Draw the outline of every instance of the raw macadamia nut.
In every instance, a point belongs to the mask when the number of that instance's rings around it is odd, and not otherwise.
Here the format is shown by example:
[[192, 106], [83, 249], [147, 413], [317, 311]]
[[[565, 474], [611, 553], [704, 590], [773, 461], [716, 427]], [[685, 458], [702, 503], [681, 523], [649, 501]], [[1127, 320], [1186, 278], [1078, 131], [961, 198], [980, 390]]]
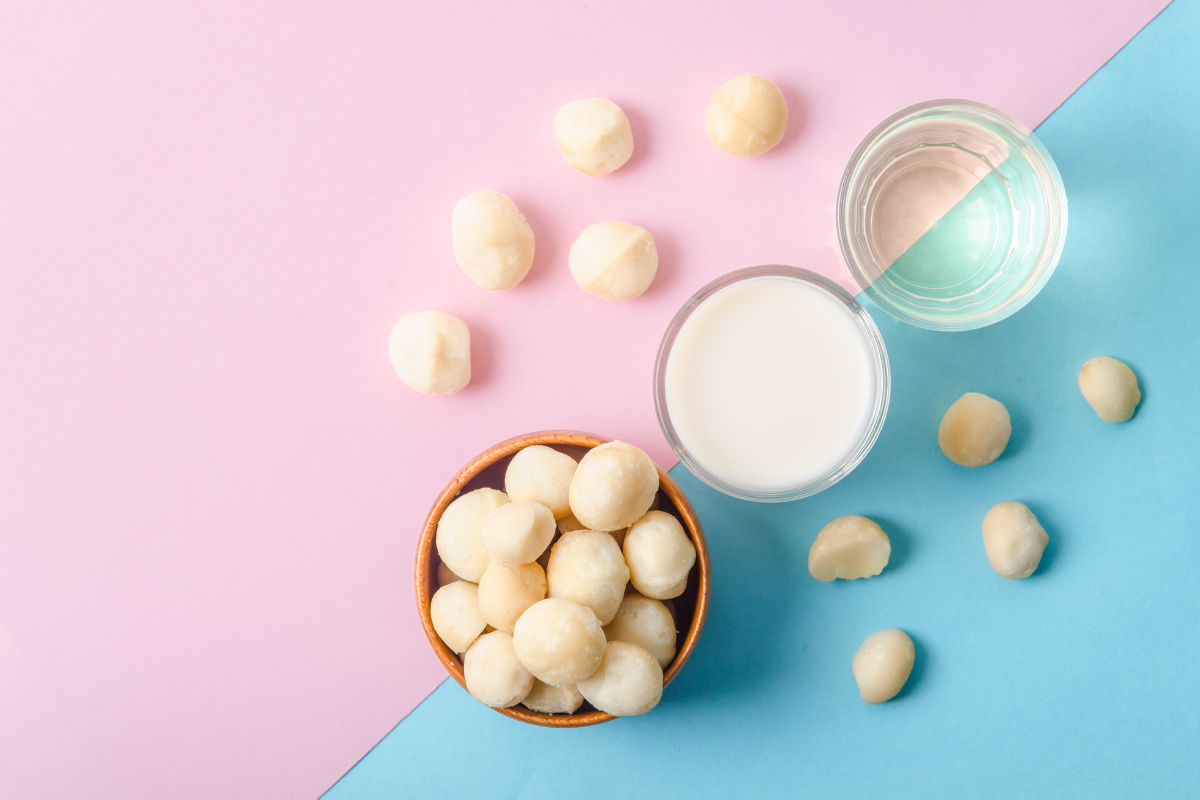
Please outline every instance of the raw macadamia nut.
[[622, 109], [610, 100], [600, 97], [568, 103], [560, 109], [554, 120], [553, 130], [559, 149], [569, 164], [582, 173], [593, 176], [601, 176], [618, 169], [626, 163], [633, 153], [634, 145], [630, 123]]
[[482, 544], [495, 559], [513, 566], [517, 566], [535, 561], [545, 550], [553, 539], [556, 529], [554, 519], [549, 509], [538, 503], [524, 501], [505, 504], [492, 511], [483, 522], [481, 534]]
[[599, 666], [591, 676], [577, 683], [577, 687], [585, 699], [598, 709], [616, 716], [628, 716], [646, 713], [656, 706], [661, 698], [663, 683], [663, 671], [655, 657], [640, 646], [623, 642], [612, 642], [607, 647]]
[[564, 534], [553, 548], [547, 570], [549, 597], [568, 600], [590, 608], [602, 625], [608, 624], [616, 614], [623, 597], [626, 584], [630, 578], [630, 572], [620, 549], [610, 534], [591, 530], [581, 530]]
[[709, 104], [706, 119], [707, 132], [711, 140], [723, 151], [733, 156], [748, 157], [761, 155], [777, 145], [784, 135], [788, 120], [787, 103], [780, 89], [768, 79], [757, 75], [743, 75], [729, 81], [717, 90]]
[[454, 208], [452, 215], [453, 252], [458, 264], [475, 283], [485, 290], [506, 290], [516, 285], [526, 276], [533, 262], [535, 241], [532, 229], [513, 201], [505, 195], [493, 191], [479, 190], [461, 199]]
[[696, 548], [677, 519], [665, 512], [652, 510], [630, 527], [624, 542], [624, 555], [629, 568], [632, 583], [642, 595], [660, 600], [679, 596], [685, 590], [688, 574], [696, 560]]
[[665, 669], [676, 654], [676, 631], [673, 616], [663, 602], [634, 593], [625, 595], [615, 617], [604, 629], [606, 640], [610, 643], [617, 641], [636, 645], [644, 649], [656, 658], [661, 668]]
[[1127, 421], [1132, 417], [1141, 398], [1137, 378], [1129, 367], [1120, 361], [1104, 355], [1085, 362], [1079, 374], [1078, 381], [1081, 393], [1102, 421], [1110, 423]]
[[1036, 570], [1049, 540], [1048, 534], [1028, 507], [1019, 502], [1009, 501], [997, 504], [988, 511], [983, 520], [982, 531], [985, 550], [990, 564], [1000, 576], [1011, 580], [1029, 577]]
[[884, 702], [894, 697], [903, 687], [910, 675], [915, 660], [915, 649], [911, 638], [902, 630], [893, 628], [875, 632], [865, 640], [853, 659], [852, 670], [862, 698], [865, 702], [874, 704]]
[[547, 587], [546, 577], [542, 567], [535, 562], [515, 567], [499, 562], [493, 562], [484, 573], [478, 585], [478, 605], [484, 620], [498, 630], [512, 632], [519, 617], [533, 604], [545, 598]]
[[464, 581], [456, 581], [440, 588], [434, 595], [430, 603], [430, 615], [435, 630], [446, 645], [456, 654], [465, 652], [476, 638], [483, 632], [487, 623], [480, 610], [478, 586]]
[[471, 375], [469, 330], [464, 322], [450, 315], [434, 311], [426, 311], [406, 315], [397, 322], [392, 331], [389, 344], [389, 356], [395, 372], [406, 385], [426, 395], [444, 395], [457, 393], [469, 383]]
[[531, 691], [534, 678], [522, 665], [515, 654], [512, 635], [501, 630], [482, 635], [468, 650], [463, 661], [465, 681], [470, 694], [488, 706], [495, 708], [506, 708], [521, 702]]
[[556, 524], [559, 533], [564, 534], [573, 531], [586, 529], [586, 527], [576, 519], [572, 513], [567, 516], [558, 520]]
[[574, 684], [592, 674], [599, 665], [607, 644], [601, 626], [591, 609], [566, 600], [549, 598], [532, 605], [518, 620], [513, 633], [513, 644], [519, 660], [537, 679], [555, 686]]
[[983, 394], [971, 392], [964, 395], [949, 408], [942, 419], [938, 433], [938, 442], [943, 452], [949, 459], [962, 466], [975, 467], [989, 464], [1001, 455], [1007, 444], [1012, 431], [1009, 413], [1003, 404]]
[[624, 222], [611, 221], [595, 224], [585, 229], [571, 246], [568, 257], [569, 267], [576, 282], [585, 291], [607, 300], [624, 301], [638, 297], [649, 287], [655, 276], [658, 264], [658, 255], [653, 237], [646, 229]]
[[582, 705], [584, 698], [575, 685], [553, 686], [536, 679], [532, 689], [522, 702], [527, 707], [534, 711], [542, 713], [553, 714], [557, 713], [568, 714], [574, 713]]
[[439, 587], [447, 585], [462, 579], [451, 570], [443, 563], [439, 563], [437, 567], [437, 580]]
[[502, 492], [488, 488], [482, 488], [458, 497], [446, 508], [438, 522], [436, 536], [437, 551], [444, 564], [456, 574], [468, 581], [477, 582], [493, 559], [492, 555], [485, 549], [481, 536], [484, 521], [492, 511], [509, 502], [508, 497]]
[[505, 491], [513, 502], [530, 501], [538, 503], [549, 508], [556, 520], [570, 516], [569, 495], [570, 485], [578, 463], [570, 456], [546, 446], [536, 445], [521, 449], [513, 458], [506, 470], [505, 481]]
[[613, 531], [629, 527], [646, 513], [654, 499], [659, 487], [658, 471], [645, 452], [631, 445], [614, 441], [592, 448], [579, 463], [570, 487], [570, 504], [573, 515], [588, 529], [598, 531]]
[[808, 561], [809, 570], [813, 577], [821, 581], [831, 581], [837, 578], [848, 579], [868, 578], [879, 574], [887, 564], [890, 557], [891, 547], [889, 538], [879, 525], [869, 519], [854, 514], [831, 521], [820, 531], [810, 550]]

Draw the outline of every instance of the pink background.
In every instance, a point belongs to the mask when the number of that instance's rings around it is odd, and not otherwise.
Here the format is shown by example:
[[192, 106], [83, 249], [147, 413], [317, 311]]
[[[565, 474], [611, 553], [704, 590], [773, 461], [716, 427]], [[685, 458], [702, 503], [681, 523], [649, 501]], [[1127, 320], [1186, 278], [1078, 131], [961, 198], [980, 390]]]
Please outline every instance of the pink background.
[[[0, 796], [18, 798], [313, 797], [324, 791], [444, 677], [425, 644], [411, 603], [414, 539], [433, 496], [467, 458], [510, 434], [560, 427], [590, 430], [640, 444], [665, 466], [674, 463], [654, 421], [649, 378], [659, 337], [674, 310], [705, 281], [728, 270], [768, 261], [804, 266], [845, 281], [831, 221], [837, 183], [851, 150], [874, 123], [906, 104], [939, 96], [970, 96], [1038, 124], [1164, 5], [1163, 1], [1007, 3], [1005, 15], [961, 2], [635, 3], [450, 4], [124, 3], [119, 7], [7, 1], [0, 16]], [[448, 214], [458, 198], [481, 187], [510, 194], [535, 227], [538, 257], [527, 281], [506, 294], [479, 291], [452, 262]], [[387, 335], [399, 315], [428, 308], [458, 315], [472, 327], [475, 380], [457, 397], [425, 398], [402, 386], [387, 363]], [[662, 255], [658, 280], [643, 298], [608, 304], [575, 288], [565, 265], [566, 248], [584, 226], [611, 218], [649, 227]], [[707, 141], [702, 122], [708, 96], [726, 79], [748, 71], [768, 75], [785, 90], [793, 117], [783, 144], [751, 162], [724, 156]], [[598, 94], [614, 99], [631, 117], [638, 149], [626, 168], [601, 180], [574, 173], [557, 154], [549, 124], [561, 103]]]

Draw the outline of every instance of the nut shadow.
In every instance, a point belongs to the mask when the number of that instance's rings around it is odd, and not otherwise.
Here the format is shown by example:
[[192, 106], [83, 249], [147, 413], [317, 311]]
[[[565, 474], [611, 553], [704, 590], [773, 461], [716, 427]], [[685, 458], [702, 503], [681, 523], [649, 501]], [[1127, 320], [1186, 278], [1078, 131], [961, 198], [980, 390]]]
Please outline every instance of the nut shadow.
[[555, 264], [566, 265], [566, 245], [559, 229], [549, 222], [550, 216], [546, 211], [542, 203], [536, 198], [524, 193], [509, 195], [528, 222], [534, 234], [535, 240], [534, 260], [529, 272], [518, 285], [506, 291], [519, 292], [528, 287], [537, 287], [550, 280]]
[[1058, 558], [1063, 547], [1062, 537], [1059, 532], [1061, 529], [1056, 520], [1053, 513], [1044, 503], [1036, 501], [1032, 502], [1022, 500], [1031, 511], [1046, 531], [1049, 537], [1049, 541], [1043, 553], [1037, 569], [1027, 579], [1038, 579], [1044, 577], [1052, 568], [1054, 563]]
[[888, 563], [881, 574], [874, 579], [882, 578], [894, 571], [904, 567], [918, 547], [911, 532], [908, 528], [891, 518], [885, 515], [867, 514], [868, 518], [876, 522], [886, 533], [891, 544], [891, 552]]
[[907, 629], [905, 631], [913, 642], [915, 655], [913, 667], [908, 679], [898, 694], [887, 702], [903, 701], [911, 695], [920, 691], [921, 686], [925, 679], [925, 674], [930, 668], [930, 663], [935, 657], [929, 647], [917, 636]]

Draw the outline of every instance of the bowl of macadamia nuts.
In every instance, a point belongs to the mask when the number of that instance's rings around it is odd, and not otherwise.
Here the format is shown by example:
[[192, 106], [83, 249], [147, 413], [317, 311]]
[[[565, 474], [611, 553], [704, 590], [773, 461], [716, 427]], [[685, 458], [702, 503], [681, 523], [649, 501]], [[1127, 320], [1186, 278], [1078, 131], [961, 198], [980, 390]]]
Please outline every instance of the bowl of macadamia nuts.
[[631, 445], [577, 432], [540, 432], [506, 440], [471, 460], [441, 493], [426, 520], [416, 552], [416, 602], [430, 645], [451, 676], [477, 700], [516, 720], [549, 727], [579, 727], [649, 712], [694, 650], [707, 614], [710, 574], [707, 548], [699, 520], [680, 488], [643, 451]]

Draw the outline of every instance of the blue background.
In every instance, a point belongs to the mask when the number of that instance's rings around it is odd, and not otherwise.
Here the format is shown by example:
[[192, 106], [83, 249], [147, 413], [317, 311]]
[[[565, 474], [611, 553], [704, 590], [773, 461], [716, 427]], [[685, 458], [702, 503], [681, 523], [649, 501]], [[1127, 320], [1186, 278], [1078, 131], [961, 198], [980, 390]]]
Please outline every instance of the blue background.
[[[1043, 292], [1019, 314], [981, 331], [950, 335], [917, 330], [872, 309], [889, 349], [894, 379], [891, 410], [880, 440], [863, 464], [841, 484], [813, 498], [776, 506], [741, 502], [714, 492], [678, 466], [673, 473], [701, 514], [712, 553], [714, 584], [710, 616], [698, 650], [653, 713], [578, 731], [552, 731], [517, 723], [483, 707], [448, 680], [329, 792], [327, 798], [617, 796], [885, 796], [1200, 797], [1200, 376], [1196, 368], [1200, 330], [1200, 1], [1176, 0], [1036, 131], [1061, 169], [1070, 202], [1069, 235], [1061, 264]], [[824, 522], [851, 512], [876, 518], [892, 538], [893, 559], [882, 575], [869, 581], [818, 583], [806, 573], [807, 550]], [[957, 467], [940, 455], [935, 434], [943, 411], [966, 390], [1002, 399], [1013, 417], [1013, 437], [1001, 460], [977, 471]], [[1052, 539], [1038, 572], [1028, 580], [1007, 582], [992, 572], [984, 555], [979, 523], [993, 503], [1013, 499], [1030, 505]], [[887, 705], [870, 706], [859, 700], [849, 664], [862, 639], [879, 628], [907, 629], [917, 644], [917, 664], [905, 691]], [[1085, 405], [1075, 380], [1083, 361], [1102, 353], [1125, 360], [1140, 377], [1144, 400], [1132, 422], [1107, 426]]]

